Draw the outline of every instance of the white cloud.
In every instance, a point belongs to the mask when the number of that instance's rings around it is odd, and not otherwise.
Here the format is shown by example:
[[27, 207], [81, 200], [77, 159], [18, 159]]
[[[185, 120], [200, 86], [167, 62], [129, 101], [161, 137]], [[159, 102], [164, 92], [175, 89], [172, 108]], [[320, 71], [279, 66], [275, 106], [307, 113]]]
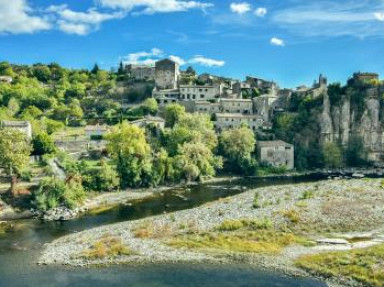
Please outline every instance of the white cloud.
[[91, 32], [91, 28], [89, 25], [83, 24], [77, 24], [59, 20], [57, 24], [58, 24], [60, 30], [68, 34], [74, 34], [82, 36], [87, 35]]
[[262, 7], [258, 8], [255, 10], [255, 15], [259, 17], [264, 17], [267, 13], [267, 9]]
[[277, 46], [281, 46], [281, 47], [285, 46], [285, 44], [284, 40], [274, 37], [272, 39], [271, 37], [270, 44]]
[[384, 21], [384, 14], [376, 12], [384, 9], [384, 3], [381, 1], [346, 0], [341, 3], [336, 1], [317, 1], [313, 3], [296, 5], [274, 12], [272, 19], [272, 23], [276, 24], [280, 27], [296, 34], [307, 37], [310, 36], [316, 37], [317, 36], [333, 37], [346, 36], [352, 36], [361, 38], [369, 36], [384, 36], [384, 30], [382, 26], [377, 23], [377, 21]]
[[380, 12], [375, 12], [377, 13], [374, 13], [375, 18], [379, 21], [383, 22], [384, 20], [384, 13]]
[[161, 50], [157, 48], [153, 48], [150, 52], [144, 51], [129, 54], [122, 59], [125, 64], [148, 65], [154, 65], [158, 61], [164, 58], [167, 58], [177, 63], [181, 66], [188, 64], [194, 64], [207, 67], [221, 67], [225, 65], [225, 61], [216, 60], [204, 57], [205, 56], [198, 55], [188, 60], [186, 60], [178, 56], [174, 55], [168, 55]]
[[134, 53], [129, 54], [125, 57], [124, 58], [124, 63], [129, 64], [135, 64], [152, 65], [162, 57], [164, 56], [164, 55], [163, 51], [157, 48], [153, 48], [150, 52], [145, 52], [145, 51]]
[[98, 0], [101, 5], [105, 7], [116, 9], [123, 9], [127, 11], [134, 11], [135, 14], [148, 14], [161, 13], [178, 12], [187, 11], [193, 9], [201, 9], [203, 10], [215, 6], [211, 3], [193, 1], [166, 0]]
[[193, 64], [197, 64], [202, 66], [211, 67], [221, 67], [225, 65], [225, 61], [217, 60], [212, 59], [201, 56], [196, 56], [189, 60], [188, 63]]
[[34, 11], [28, 4], [27, 0], [0, 0], [0, 33], [9, 33], [13, 34], [32, 33], [51, 29], [51, 25], [48, 20], [42, 17], [34, 15]]
[[251, 5], [249, 3], [245, 2], [240, 2], [242, 3], [231, 3], [230, 6], [231, 11], [238, 14], [244, 14], [250, 11], [251, 9]]
[[178, 56], [172, 55], [171, 54], [168, 58], [173, 61], [177, 63], [181, 66], [183, 66], [188, 63], [185, 60]]
[[82, 35], [86, 35], [93, 31], [97, 30], [103, 22], [114, 19], [119, 19], [125, 16], [123, 12], [108, 13], [104, 13], [98, 12], [95, 8], [91, 8], [84, 12], [79, 12], [70, 10], [66, 5], [62, 5], [58, 6], [51, 6], [45, 11], [55, 13], [58, 18], [57, 22], [59, 29], [66, 33], [73, 34]]

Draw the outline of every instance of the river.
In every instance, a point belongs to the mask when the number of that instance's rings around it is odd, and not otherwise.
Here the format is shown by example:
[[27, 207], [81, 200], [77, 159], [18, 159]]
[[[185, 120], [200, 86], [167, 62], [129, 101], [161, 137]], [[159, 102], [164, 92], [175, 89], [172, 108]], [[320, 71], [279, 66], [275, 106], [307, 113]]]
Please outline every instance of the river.
[[164, 213], [195, 207], [207, 202], [237, 194], [247, 189], [265, 186], [316, 180], [320, 178], [275, 179], [245, 179], [228, 182], [209, 184], [204, 184], [187, 188], [174, 189], [156, 197], [136, 202], [131, 206], [122, 205], [97, 215], [86, 215], [76, 220], [64, 222], [41, 222], [37, 220], [27, 220], [14, 222], [12, 231], [0, 236], [0, 287], [67, 287], [110, 287], [115, 286], [144, 287], [148, 286], [159, 287], [199, 286], [216, 287], [235, 286], [276, 287], [280, 286], [291, 287], [323, 287], [327, 284], [309, 279], [289, 278], [281, 275], [259, 270], [253, 267], [238, 265], [211, 265], [171, 264], [136, 266], [115, 266], [107, 268], [77, 268], [58, 266], [40, 266], [35, 263], [40, 254], [44, 244], [64, 235], [107, 224], [138, 219]]

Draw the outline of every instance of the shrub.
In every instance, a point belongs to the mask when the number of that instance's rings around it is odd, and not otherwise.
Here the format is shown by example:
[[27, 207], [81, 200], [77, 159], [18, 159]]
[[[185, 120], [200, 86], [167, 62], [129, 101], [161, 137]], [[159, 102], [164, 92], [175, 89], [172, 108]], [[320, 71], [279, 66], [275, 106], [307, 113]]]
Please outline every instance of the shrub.
[[302, 200], [309, 199], [314, 197], [314, 192], [310, 190], [307, 190], [303, 192], [300, 198]]
[[220, 224], [217, 228], [217, 230], [222, 231], [232, 231], [240, 229], [244, 227], [244, 225], [242, 221], [238, 220], [224, 220], [221, 225]]
[[41, 181], [39, 186], [34, 195], [34, 203], [37, 209], [45, 211], [48, 210], [53, 209], [61, 205], [65, 206], [71, 209], [73, 208], [80, 202], [85, 198], [85, 192], [81, 184], [81, 181], [77, 178], [71, 178], [66, 182], [59, 180], [55, 178], [46, 178]]
[[127, 255], [132, 255], [133, 253], [128, 247], [123, 244], [121, 239], [115, 237], [105, 236], [98, 241], [94, 243], [87, 249], [82, 253], [81, 257], [88, 259], [101, 259], [107, 257], [111, 257], [113, 258], [119, 256]]
[[260, 196], [259, 192], [255, 192], [253, 203], [253, 205], [252, 205], [254, 209], [257, 209], [261, 207], [261, 204], [259, 202]]
[[297, 224], [300, 220], [300, 215], [296, 210], [292, 209], [281, 212], [283, 216], [284, 217], [288, 220], [293, 224]]

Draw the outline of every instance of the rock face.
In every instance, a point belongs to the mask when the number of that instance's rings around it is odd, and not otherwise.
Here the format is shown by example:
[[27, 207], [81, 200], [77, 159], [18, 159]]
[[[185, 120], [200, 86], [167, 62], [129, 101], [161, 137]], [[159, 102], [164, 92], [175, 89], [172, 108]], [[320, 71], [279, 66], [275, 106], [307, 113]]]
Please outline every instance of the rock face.
[[343, 95], [338, 104], [332, 104], [328, 94], [323, 94], [323, 106], [321, 114], [319, 116], [319, 125], [321, 133], [321, 142], [339, 142], [343, 145], [347, 145], [353, 136], [357, 136], [362, 139], [368, 155], [368, 159], [373, 162], [380, 163], [384, 163], [384, 137], [383, 120], [381, 116], [383, 113], [383, 107], [380, 101], [380, 96], [382, 88], [377, 87], [375, 88], [368, 88], [359, 91], [358, 97], [361, 102], [359, 105], [354, 104], [350, 95]]

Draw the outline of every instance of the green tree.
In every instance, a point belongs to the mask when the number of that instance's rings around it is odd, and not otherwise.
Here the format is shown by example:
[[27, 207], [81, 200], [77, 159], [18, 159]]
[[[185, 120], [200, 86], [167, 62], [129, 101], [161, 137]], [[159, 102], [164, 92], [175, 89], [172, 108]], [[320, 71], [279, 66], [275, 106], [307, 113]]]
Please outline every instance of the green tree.
[[83, 184], [86, 188], [90, 190], [102, 192], [111, 191], [117, 188], [120, 183], [119, 178], [117, 173], [108, 163], [101, 159], [100, 164], [100, 168], [88, 169], [84, 174], [84, 179]]
[[242, 128], [225, 131], [221, 134], [220, 139], [220, 149], [222, 153], [228, 160], [228, 169], [234, 172], [247, 173], [252, 172], [251, 170], [256, 164], [255, 160], [251, 157], [255, 149], [256, 142], [254, 134], [249, 128], [245, 127], [240, 127]]
[[146, 186], [150, 185], [150, 180], [152, 168], [151, 155], [151, 146], [147, 143], [144, 130], [136, 126], [131, 125], [126, 122], [123, 122], [110, 133], [107, 137], [108, 143], [107, 148], [109, 152], [117, 161], [117, 171], [120, 177], [120, 184], [122, 188]]
[[86, 195], [85, 191], [82, 185], [80, 177], [73, 177], [65, 181], [59, 180], [55, 178], [49, 178], [43, 179], [40, 183], [38, 188], [34, 194], [34, 202], [37, 209], [45, 211], [48, 210], [53, 209], [61, 205], [72, 209], [74, 208], [85, 199]]
[[23, 169], [28, 165], [29, 161], [29, 157], [31, 153], [31, 146], [28, 142], [26, 135], [22, 132], [17, 130], [9, 129], [4, 129], [0, 131], [0, 167], [4, 169], [4, 172], [10, 177], [11, 181], [11, 187], [10, 191], [14, 193], [16, 185], [17, 179]]
[[210, 121], [210, 117], [208, 115], [198, 114], [191, 114], [187, 113], [182, 116], [176, 124], [171, 131], [166, 133], [163, 140], [169, 154], [172, 156], [176, 155], [180, 146], [187, 142], [194, 143], [202, 143], [208, 147], [212, 151], [217, 148], [218, 143], [218, 139], [214, 129], [213, 123]]
[[207, 146], [202, 143], [185, 143], [179, 150], [179, 155], [175, 159], [175, 171], [180, 174], [180, 176], [188, 181], [188, 182], [197, 180], [201, 180], [205, 177], [213, 177], [216, 173], [216, 169], [222, 168], [222, 161], [221, 157], [216, 157], [213, 153]]
[[123, 75], [124, 73], [124, 66], [122, 60], [119, 64], [118, 73], [118, 75]]
[[343, 162], [342, 151], [340, 147], [335, 143], [328, 142], [323, 144], [323, 151], [324, 161], [325, 167], [330, 168], [339, 168], [341, 167]]
[[46, 83], [50, 80], [52, 75], [51, 72], [51, 71], [47, 66], [43, 65], [35, 65], [33, 68], [33, 73], [36, 78], [40, 81]]
[[43, 133], [36, 134], [33, 138], [32, 142], [33, 148], [33, 154], [36, 155], [41, 155], [54, 153], [56, 149], [56, 147], [53, 140], [51, 136], [50, 136], [45, 132], [41, 132]]
[[100, 70], [100, 69], [97, 63], [93, 66], [93, 67], [91, 71], [92, 74], [96, 75]]
[[165, 149], [161, 148], [159, 152], [155, 154], [154, 159], [153, 157], [152, 178], [152, 183], [155, 187], [156, 186], [163, 184], [167, 182], [173, 181], [174, 177], [173, 159], [172, 158], [168, 156], [168, 154]]
[[157, 101], [153, 98], [149, 98], [145, 100], [141, 106], [145, 115], [149, 115], [148, 114], [152, 115], [156, 115], [158, 111], [158, 105]]
[[167, 127], [173, 128], [175, 124], [179, 121], [179, 119], [185, 116], [186, 110], [185, 112], [185, 107], [178, 104], [171, 104], [166, 106], [165, 111], [164, 118], [165, 116], [165, 123]]

